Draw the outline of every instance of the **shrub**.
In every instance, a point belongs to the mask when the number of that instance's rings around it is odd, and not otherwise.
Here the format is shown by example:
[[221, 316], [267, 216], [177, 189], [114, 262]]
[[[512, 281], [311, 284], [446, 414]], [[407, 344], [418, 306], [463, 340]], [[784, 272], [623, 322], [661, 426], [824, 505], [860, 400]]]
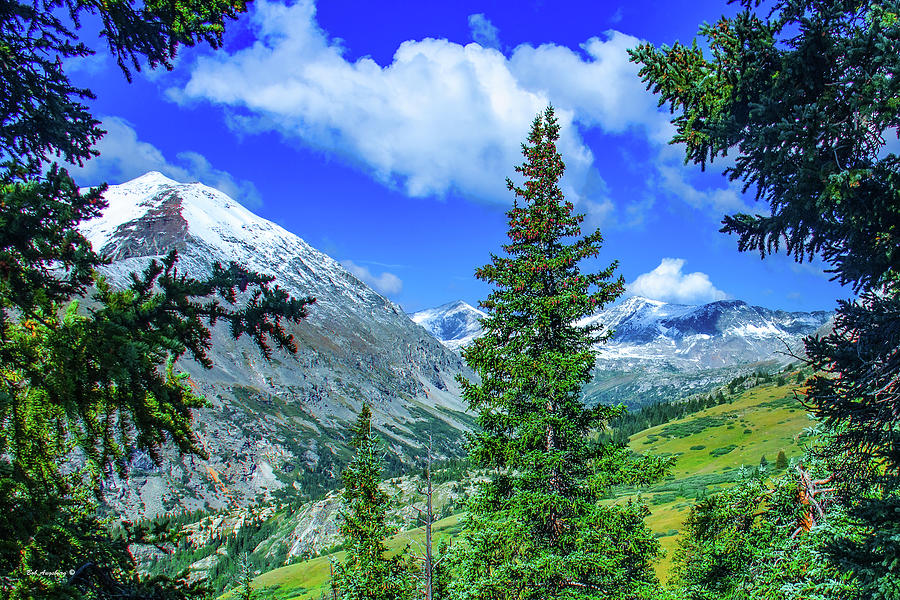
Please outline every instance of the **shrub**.
[[729, 453], [737, 448], [736, 444], [723, 447], [717, 448], [710, 451], [710, 455], [716, 457], [724, 455]]

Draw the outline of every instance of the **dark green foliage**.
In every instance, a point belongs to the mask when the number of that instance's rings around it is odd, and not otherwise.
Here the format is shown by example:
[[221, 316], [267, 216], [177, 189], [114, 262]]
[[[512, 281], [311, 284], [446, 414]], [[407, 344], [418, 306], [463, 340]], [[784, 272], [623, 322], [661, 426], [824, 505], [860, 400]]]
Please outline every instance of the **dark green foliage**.
[[826, 551], [836, 563], [854, 575], [873, 598], [894, 599], [900, 597], [900, 578], [897, 573], [900, 562], [900, 552], [897, 541], [900, 537], [900, 498], [895, 491], [892, 495], [878, 495], [874, 497], [864, 497], [855, 503], [849, 521], [854, 527], [854, 531], [833, 537]]
[[67, 175], [54, 166], [43, 179], [0, 184], [0, 289], [0, 293], [8, 307], [12, 307], [26, 315], [55, 303], [64, 302], [74, 295], [82, 294], [93, 279], [93, 269], [102, 262], [93, 252], [89, 243], [75, 228], [79, 222], [98, 216], [103, 205], [99, 189], [82, 194]]
[[698, 45], [656, 49], [646, 43], [632, 52], [632, 59], [643, 64], [639, 74], [675, 113], [676, 142], [685, 144], [686, 160], [704, 165], [731, 150], [736, 152], [733, 166], [725, 170], [730, 179], [740, 180], [771, 208], [769, 215], [727, 215], [722, 231], [738, 235], [738, 249], [756, 251], [764, 256], [782, 249], [799, 261], [820, 257], [836, 279], [860, 294], [857, 301], [839, 302], [833, 334], [806, 340], [807, 364], [820, 373], [807, 381], [806, 405], [829, 427], [828, 446], [822, 453], [837, 474], [846, 508], [866, 526], [860, 538], [836, 538], [833, 558], [862, 577], [869, 597], [892, 598], [900, 591], [900, 540], [892, 534], [896, 521], [894, 497], [900, 487], [900, 395], [896, 383], [900, 375], [900, 176], [900, 156], [884, 151], [884, 135], [897, 135], [900, 124], [900, 18], [900, 3], [891, 2], [780, 0], [756, 14], [757, 3], [745, 0], [740, 14], [700, 29], [713, 55], [707, 59]]
[[3, 117], [0, 127], [0, 183], [8, 183], [19, 178], [39, 176], [43, 163], [57, 157], [71, 163], [80, 163], [96, 154], [93, 145], [104, 133], [82, 102], [94, 98], [90, 90], [73, 86], [64, 70], [68, 58], [90, 56], [94, 51], [78, 40], [76, 32], [82, 18], [99, 19], [101, 35], [126, 76], [130, 78], [129, 67], [140, 70], [143, 60], [151, 68], [161, 65], [170, 69], [178, 47], [204, 42], [216, 48], [220, 45], [225, 22], [247, 9], [243, 0], [186, 0], [176, 3], [158, 0], [139, 2], [127, 0], [112, 3], [101, 0], [44, 0], [34, 3], [11, 0], [0, 4], [0, 113]]
[[467, 479], [469, 475], [469, 462], [467, 458], [460, 458], [458, 459], [452, 458], [434, 462], [431, 468], [432, 480], [435, 485], [450, 481], [454, 481], [458, 482]]
[[[247, 272], [238, 266], [218, 267], [207, 281], [195, 281], [177, 274], [174, 254], [137, 275], [128, 291], [112, 291], [102, 280], [96, 281], [98, 307], [84, 315], [70, 300], [86, 295], [102, 262], [75, 226], [101, 212], [103, 187], [82, 194], [65, 171], [46, 163], [56, 156], [75, 163], [90, 157], [100, 132], [79, 101], [92, 95], [70, 86], [59, 59], [90, 54], [74, 34], [84, 13], [98, 16], [109, 47], [127, 74], [126, 62], [139, 69], [141, 59], [168, 67], [178, 47], [203, 41], [218, 46], [225, 21], [245, 9], [242, 2], [143, 3], [46, 1], [36, 4], [11, 2], [0, 5], [0, 79], [3, 87], [0, 132], [0, 318], [2, 380], [0, 384], [0, 451], [11, 454], [15, 476], [45, 483], [52, 481], [58, 457], [72, 441], [80, 447], [95, 470], [126, 461], [132, 446], [155, 452], [164, 439], [173, 439], [182, 450], [198, 452], [189, 429], [189, 409], [201, 402], [176, 374], [162, 367], [187, 352], [208, 367], [209, 326], [220, 320], [228, 321], [235, 338], [248, 333], [267, 357], [270, 337], [280, 348], [293, 348], [281, 320], [298, 321], [311, 299], [294, 300], [270, 284], [271, 278]], [[229, 304], [249, 288], [249, 299], [242, 308], [225, 307], [214, 295]]]
[[524, 164], [515, 169], [526, 178], [522, 187], [507, 182], [516, 199], [509, 213], [509, 242], [503, 246], [505, 256], [491, 255], [491, 263], [475, 271], [477, 277], [494, 285], [494, 290], [481, 305], [488, 314], [481, 322], [486, 333], [462, 354], [480, 377], [480, 384], [461, 379], [465, 398], [479, 415], [480, 430], [471, 437], [470, 460], [475, 468], [489, 469], [490, 477], [471, 502], [462, 542], [454, 555], [456, 578], [449, 584], [455, 598], [631, 598], [652, 594], [656, 582], [650, 564], [659, 547], [642, 522], [648, 511], [642, 504], [600, 506], [598, 498], [619, 483], [647, 483], [663, 471], [668, 461], [635, 458], [626, 448], [611, 443], [589, 443], [589, 436], [622, 411], [612, 407], [586, 408], [581, 399], [581, 387], [590, 380], [595, 357], [592, 345], [609, 337], [599, 326], [577, 327], [572, 323], [609, 303], [622, 293], [622, 278], [613, 279], [615, 263], [599, 273], [581, 274], [579, 263], [598, 254], [602, 239], [598, 231], [580, 238], [582, 216], [573, 214], [573, 203], [565, 201], [557, 184], [565, 168], [555, 145], [560, 131], [551, 107], [535, 119], [527, 144], [523, 145]]
[[413, 597], [413, 585], [408, 568], [402, 557], [388, 557], [383, 540], [398, 531], [387, 522], [387, 511], [391, 502], [387, 495], [379, 486], [383, 472], [382, 449], [371, 427], [371, 410], [365, 404], [353, 428], [352, 446], [357, 450], [354, 458], [341, 474], [344, 482], [343, 508], [340, 514], [340, 529], [346, 554], [344, 561], [335, 565], [333, 586], [342, 600], [399, 600]]
[[238, 600], [252, 600], [254, 596], [252, 583], [253, 577], [253, 569], [247, 554], [242, 554], [239, 563], [239, 585], [236, 594]]
[[834, 531], [851, 531], [847, 521], [839, 510], [830, 511], [828, 520], [802, 536], [792, 539], [802, 513], [802, 506], [797, 500], [797, 473], [789, 472], [768, 486], [759, 478], [748, 479], [728, 490], [708, 497], [693, 507], [683, 530], [685, 534], [676, 553], [672, 584], [684, 600], [756, 599], [813, 600], [851, 600], [860, 597], [852, 579], [821, 560], [820, 554]]
[[897, 155], [879, 156], [884, 134], [899, 125], [897, 100], [900, 84], [895, 76], [900, 58], [896, 2], [868, 2], [784, 0], [770, 3], [761, 17], [752, 10], [756, 3], [747, 0], [738, 16], [700, 28], [712, 52], [711, 60], [704, 57], [699, 45], [655, 48], [645, 43], [632, 52], [632, 58], [642, 64], [641, 77], [677, 114], [673, 121], [678, 131], [672, 142], [685, 144], [686, 160], [704, 165], [731, 149], [737, 149], [735, 161], [725, 174], [755, 189], [756, 197], [769, 203], [772, 214], [726, 216], [724, 231], [738, 234], [740, 250], [755, 250], [764, 255], [782, 248], [799, 260], [820, 254], [842, 282], [861, 288], [883, 285], [885, 273], [898, 271], [900, 256], [892, 228], [897, 222]]
[[[75, 35], [82, 17], [99, 19], [99, 30], [126, 76], [143, 64], [170, 67], [178, 47], [202, 42], [219, 46], [225, 21], [246, 9], [243, 1], [97, 1], [47, 0], [34, 3], [0, 2], [0, 341], [0, 455], [5, 459], [0, 470], [0, 596], [12, 598], [180, 598], [203, 591], [159, 578], [139, 578], [127, 548], [128, 541], [162, 543], [161, 529], [121, 528], [122, 538], [111, 538], [94, 502], [110, 469], [124, 471], [135, 449], [146, 450], [157, 460], [163, 443], [174, 443], [181, 451], [203, 454], [191, 429], [191, 409], [204, 403], [172, 365], [186, 353], [208, 367], [209, 327], [225, 320], [234, 337], [249, 335], [267, 358], [274, 346], [292, 351], [293, 343], [283, 327], [302, 318], [311, 298], [295, 300], [271, 284], [271, 278], [251, 273], [236, 265], [217, 266], [210, 278], [200, 281], [178, 275], [175, 253], [134, 275], [128, 290], [112, 290], [95, 272], [104, 263], [77, 229], [78, 224], [103, 210], [102, 187], [82, 194], [70, 176], [51, 161], [58, 159], [79, 164], [96, 154], [93, 146], [103, 133], [82, 102], [94, 95], [71, 84], [63, 69], [69, 59], [93, 53]], [[62, 476], [58, 465], [74, 460], [87, 464], [76, 480]], [[75, 573], [62, 579], [29, 574], [60, 571]], [[90, 310], [79, 309], [78, 300], [91, 294]]]
[[[212, 366], [206, 355], [210, 333], [206, 327], [221, 319], [228, 322], [234, 337], [247, 333], [267, 356], [271, 351], [266, 337], [271, 337], [279, 347], [293, 351], [293, 342], [283, 329], [282, 319], [295, 322], [304, 317], [306, 301], [291, 299], [281, 289], [268, 287], [272, 277], [250, 273], [233, 264], [227, 270], [217, 265], [210, 279], [201, 282], [176, 273], [174, 252], [160, 263], [153, 261], [141, 275], [135, 275], [128, 290], [113, 290], [100, 278], [93, 299], [98, 305], [85, 315], [74, 301], [61, 315], [57, 304], [44, 301], [18, 320], [6, 319], [2, 356], [5, 372], [0, 385], [0, 416], [7, 425], [0, 430], [0, 447], [11, 454], [23, 476], [44, 480], [51, 478], [55, 455], [66, 452], [67, 443], [76, 442], [98, 478], [103, 468], [113, 463], [123, 470], [133, 447], [147, 450], [158, 460], [158, 449], [169, 439], [183, 451], [204, 455], [191, 429], [191, 409], [204, 403], [172, 368], [173, 362], [186, 352], [203, 365]], [[256, 288], [244, 307], [233, 308], [220, 302], [234, 302], [236, 289], [243, 278]], [[5, 310], [21, 308], [4, 298], [0, 298]]]
[[[94, 500], [87, 493], [73, 493], [67, 496], [34, 493], [26, 483], [11, 477], [13, 469], [9, 462], [1, 461], [0, 466], [0, 581], [0, 596], [10, 600], [65, 598], [120, 598], [130, 600], [149, 598], [168, 600], [204, 596], [204, 586], [197, 584], [189, 585], [183, 578], [184, 574], [173, 576], [139, 577], [127, 548], [129, 542], [161, 541], [160, 537], [135, 535], [111, 537], [106, 524], [98, 518]], [[70, 479], [56, 482], [76, 491], [75, 482]]]
[[735, 445], [729, 445], [727, 446], [713, 449], [708, 453], [712, 456], [717, 457], [722, 456], [729, 453], [738, 447]]
[[677, 437], [682, 438], [701, 433], [707, 429], [717, 427], [728, 424], [728, 417], [701, 416], [682, 423], [667, 425], [660, 431], [659, 435], [665, 437]]
[[[191, 564], [214, 554], [221, 554], [206, 574], [204, 585], [215, 593], [220, 593], [229, 587], [240, 586], [239, 578], [243, 569], [241, 561], [246, 561], [253, 573], [265, 572], [283, 566], [287, 557], [287, 549], [283, 548], [270, 555], [264, 550], [257, 551], [258, 547], [274, 534], [281, 520], [277, 515], [264, 521], [258, 517], [247, 518], [236, 532], [215, 536], [205, 546], [195, 547], [180, 534], [167, 536], [177, 542], [174, 551], [156, 558], [153, 562], [151, 572], [174, 577], [186, 570]], [[185, 524], [198, 522], [202, 517], [192, 512], [170, 517], [164, 515], [148, 521], [141, 521], [134, 524], [134, 528], [179, 532]]]

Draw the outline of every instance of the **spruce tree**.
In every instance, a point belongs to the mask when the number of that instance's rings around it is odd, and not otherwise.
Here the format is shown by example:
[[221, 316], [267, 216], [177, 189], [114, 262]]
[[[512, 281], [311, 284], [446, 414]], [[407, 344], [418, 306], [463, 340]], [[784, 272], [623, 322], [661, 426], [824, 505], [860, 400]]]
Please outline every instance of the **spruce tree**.
[[801, 536], [791, 536], [806, 507], [799, 503], [796, 473], [788, 472], [768, 482], [758, 477], [747, 478], [728, 489], [699, 500], [691, 509], [682, 528], [669, 583], [679, 600], [761, 599], [796, 600], [862, 600], [866, 595], [860, 595], [853, 579], [821, 558], [821, 547], [826, 539], [838, 531], [847, 532], [853, 529], [840, 510], [832, 510], [828, 521]]
[[246, 552], [241, 554], [239, 562], [239, 585], [235, 594], [239, 600], [253, 600], [254, 594], [252, 583], [253, 577], [253, 570], [250, 558]]
[[351, 445], [356, 451], [354, 457], [342, 473], [344, 488], [342, 496], [343, 508], [340, 514], [340, 530], [346, 555], [344, 561], [335, 565], [333, 586], [341, 600], [400, 600], [412, 597], [413, 586], [409, 571], [401, 557], [388, 557], [384, 540], [398, 530], [388, 523], [389, 497], [379, 486], [384, 468], [381, 445], [372, 430], [370, 408], [364, 405], [352, 430], [353, 436]]
[[780, 0], [758, 9], [759, 2], [743, 0], [741, 13], [700, 28], [712, 55], [705, 55], [699, 44], [655, 48], [645, 43], [632, 52], [632, 59], [642, 64], [640, 76], [673, 112], [677, 133], [672, 141], [685, 146], [686, 160], [704, 165], [731, 151], [737, 155], [726, 173], [731, 180], [740, 180], [770, 207], [767, 214], [725, 216], [722, 231], [738, 235], [738, 249], [766, 255], [783, 250], [800, 262], [819, 256], [837, 281], [850, 286], [859, 298], [838, 303], [833, 333], [805, 340], [809, 366], [817, 373], [807, 383], [805, 403], [830, 428], [823, 450], [843, 502], [864, 529], [857, 535], [836, 539], [830, 550], [837, 563], [861, 579], [870, 598], [900, 597], [900, 540], [897, 516], [900, 506], [900, 275], [900, 157], [885, 148], [885, 136], [896, 135], [900, 126], [900, 5], [896, 1]]
[[779, 450], [776, 460], [775, 468], [780, 471], [786, 469], [788, 466], [788, 461], [785, 453], [783, 450]]
[[[292, 299], [266, 277], [234, 265], [216, 265], [211, 276], [200, 281], [179, 274], [175, 252], [134, 275], [127, 290], [113, 290], [96, 272], [105, 262], [78, 230], [78, 224], [102, 212], [104, 185], [84, 193], [56, 160], [79, 165], [97, 154], [94, 145], [103, 133], [83, 102], [94, 94], [71, 83], [65, 71], [71, 60], [94, 52], [77, 38], [82, 18], [97, 19], [101, 35], [127, 78], [142, 66], [171, 68], [177, 49], [199, 43], [220, 46], [225, 23], [247, 8], [242, 0], [145, 1], [57, 0], [22, 2], [0, 2], [0, 343], [0, 596], [13, 599], [90, 598], [181, 598], [205, 593], [196, 585], [138, 574], [127, 542], [145, 540], [138, 532], [129, 539], [113, 539], [97, 509], [105, 477], [113, 467], [123, 471], [133, 449], [147, 450], [158, 461], [163, 444], [174, 444], [179, 450], [204, 455], [191, 428], [191, 409], [204, 404], [173, 366], [185, 353], [209, 368], [210, 327], [224, 321], [234, 337], [249, 336], [268, 358], [274, 346], [290, 351], [296, 348], [285, 326], [302, 319], [312, 298]], [[69, 463], [76, 447], [86, 463], [84, 471], [65, 476], [58, 465]], [[92, 295], [91, 310], [79, 309], [78, 300]]]
[[458, 577], [450, 584], [456, 598], [650, 598], [656, 581], [650, 564], [659, 547], [643, 523], [647, 511], [641, 504], [599, 504], [600, 497], [616, 483], [647, 481], [662, 471], [663, 461], [633, 459], [625, 448], [609, 443], [592, 443], [589, 436], [622, 411], [605, 405], [587, 409], [582, 399], [582, 386], [590, 381], [595, 359], [594, 345], [610, 337], [600, 324], [576, 324], [618, 297], [623, 292], [623, 278], [614, 276], [616, 262], [596, 273], [581, 273], [580, 262], [598, 256], [603, 238], [598, 230], [581, 238], [582, 215], [575, 214], [573, 204], [565, 200], [558, 184], [565, 168], [556, 146], [560, 129], [551, 106], [535, 118], [523, 152], [526, 161], [515, 170], [525, 178], [522, 186], [506, 181], [515, 198], [509, 213], [509, 242], [502, 247], [505, 255], [491, 255], [491, 263], [477, 270], [475, 275], [495, 288], [481, 306], [488, 315], [482, 319], [484, 334], [462, 354], [481, 379], [478, 383], [461, 379], [464, 395], [478, 416], [479, 430], [471, 437], [470, 458], [473, 466], [489, 470], [490, 476], [470, 503], [468, 521], [454, 559]]

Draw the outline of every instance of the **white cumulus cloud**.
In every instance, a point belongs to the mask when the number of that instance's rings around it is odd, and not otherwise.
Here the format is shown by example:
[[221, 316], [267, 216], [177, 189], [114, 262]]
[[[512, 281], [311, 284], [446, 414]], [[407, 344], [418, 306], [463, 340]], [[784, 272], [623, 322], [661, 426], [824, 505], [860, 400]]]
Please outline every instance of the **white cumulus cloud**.
[[389, 272], [384, 272], [376, 276], [365, 266], [359, 265], [350, 260], [345, 260], [340, 263], [351, 273], [361, 281], [365, 283], [383, 295], [389, 295], [398, 294], [402, 289], [402, 280], [395, 275]]
[[667, 126], [667, 119], [637, 77], [637, 65], [629, 62], [625, 49], [639, 44], [639, 39], [612, 30], [589, 40], [576, 50], [557, 45], [519, 46], [508, 56], [490, 47], [492, 27], [487, 19], [474, 14], [470, 24], [484, 43], [463, 45], [443, 39], [408, 40], [399, 45], [390, 64], [382, 65], [367, 57], [348, 61], [341, 41], [330, 38], [318, 25], [312, 0], [301, 0], [289, 6], [272, 0], [255, 2], [250, 24], [257, 41], [244, 48], [203, 57], [194, 64], [184, 88], [170, 90], [170, 96], [180, 102], [207, 101], [229, 108], [229, 124], [251, 131], [273, 130], [300, 140], [311, 147], [338, 154], [368, 171], [384, 184], [404, 190], [410, 196], [442, 196], [453, 191], [480, 201], [510, 202], [504, 180], [521, 161], [520, 146], [535, 115], [552, 101], [561, 125], [560, 148], [567, 166], [563, 192], [592, 218], [613, 218], [611, 198], [595, 193], [605, 188], [594, 166], [594, 155], [582, 139], [581, 130], [594, 126], [613, 133], [637, 127], [656, 139]]
[[594, 37], [580, 45], [581, 53], [557, 44], [544, 44], [537, 47], [522, 45], [515, 49], [508, 62], [509, 68], [516, 80], [523, 88], [548, 96], [554, 104], [573, 111], [575, 120], [584, 126], [597, 127], [608, 133], [620, 133], [631, 127], [638, 127], [652, 140], [662, 143], [670, 138], [669, 115], [658, 110], [656, 97], [646, 92], [644, 85], [637, 76], [639, 66], [629, 61], [627, 50], [641, 43], [638, 38], [610, 29], [604, 35], [605, 39]]
[[682, 269], [686, 261], [679, 258], [663, 258], [659, 266], [647, 273], [641, 274], [632, 282], [627, 285], [627, 294], [633, 296], [640, 296], [660, 301], [687, 304], [697, 304], [726, 299], [728, 295], [714, 286], [710, 280], [707, 274], [701, 272], [683, 273]]
[[275, 131], [315, 149], [341, 156], [385, 185], [415, 197], [441, 197], [451, 192], [479, 201], [510, 203], [504, 180], [521, 161], [520, 146], [535, 115], [551, 102], [556, 108], [561, 127], [560, 148], [567, 166], [562, 191], [588, 219], [587, 226], [637, 226], [653, 204], [644, 198], [611, 198], [595, 165], [596, 158], [582, 136], [593, 128], [608, 134], [639, 133], [657, 152], [647, 167], [647, 192], [685, 205], [719, 219], [723, 213], [746, 210], [737, 184], [711, 188], [698, 187], [682, 163], [681, 149], [666, 146], [674, 131], [668, 111], [660, 109], [637, 75], [639, 66], [629, 60], [627, 50], [640, 44], [639, 38], [610, 29], [574, 48], [552, 43], [535, 46], [523, 44], [502, 54], [497, 29], [483, 13], [469, 15], [469, 27], [475, 43], [465, 45], [442, 39], [407, 40], [398, 46], [389, 64], [379, 64], [367, 56], [349, 61], [343, 41], [332, 37], [317, 24], [315, 0], [299, 0], [289, 5], [277, 0], [260, 0], [252, 5], [249, 25], [256, 40], [246, 47], [201, 57], [188, 67], [189, 77], [182, 87], [169, 89], [169, 97], [184, 103], [204, 101], [225, 107], [228, 126], [247, 132]]
[[101, 128], [108, 131], [97, 145], [100, 155], [86, 162], [83, 167], [67, 167], [79, 185], [94, 185], [105, 182], [115, 184], [130, 180], [154, 169], [176, 180], [184, 182], [197, 181], [226, 193], [235, 200], [252, 209], [262, 204], [259, 192], [251, 182], [235, 179], [231, 174], [213, 167], [205, 157], [197, 152], [188, 151], [177, 153], [174, 162], [167, 159], [157, 147], [139, 139], [137, 133], [129, 122], [119, 117], [107, 116], [102, 118]]

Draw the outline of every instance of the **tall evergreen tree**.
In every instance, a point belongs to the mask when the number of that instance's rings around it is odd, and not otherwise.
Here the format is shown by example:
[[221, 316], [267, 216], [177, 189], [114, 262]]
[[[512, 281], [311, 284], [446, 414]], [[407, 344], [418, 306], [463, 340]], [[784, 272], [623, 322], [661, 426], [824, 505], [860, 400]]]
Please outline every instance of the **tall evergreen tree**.
[[865, 581], [870, 597], [893, 598], [900, 596], [900, 540], [897, 515], [900, 508], [900, 235], [900, 156], [885, 149], [885, 136], [900, 132], [900, 3], [893, 1], [826, 0], [779, 0], [757, 13], [759, 2], [743, 0], [740, 14], [700, 28], [712, 55], [706, 57], [698, 44], [657, 48], [645, 43], [632, 52], [632, 59], [642, 64], [640, 75], [674, 113], [677, 133], [672, 142], [685, 144], [686, 160], [704, 165], [732, 150], [738, 154], [726, 172], [731, 180], [740, 180], [771, 208], [769, 214], [726, 216], [722, 231], [738, 235], [738, 249], [756, 251], [764, 256], [782, 249], [799, 261], [819, 256], [840, 283], [852, 286], [859, 299], [839, 302], [833, 334], [805, 341], [811, 366], [820, 373], [807, 382], [806, 400], [812, 412], [829, 426], [827, 456], [846, 505], [868, 533], [841, 540], [832, 548], [835, 560]]
[[[216, 265], [210, 278], [195, 280], [178, 274], [176, 253], [134, 275], [128, 290], [112, 290], [95, 272], [104, 263], [76, 227], [104, 209], [103, 186], [83, 193], [56, 160], [79, 164], [97, 154], [94, 144], [104, 134], [83, 103], [93, 93], [72, 85], [64, 70], [70, 59], [93, 53], [77, 36], [82, 19], [98, 18], [100, 33], [127, 78], [143, 65], [170, 67], [179, 47], [201, 43], [220, 46], [225, 22], [246, 9], [243, 0], [162, 1], [48, 0], [24, 2], [0, 2], [0, 597], [18, 599], [85, 598], [177, 598], [204, 593], [195, 586], [138, 575], [126, 541], [113, 539], [97, 513], [96, 499], [109, 468], [124, 468], [133, 449], [147, 450], [158, 460], [163, 443], [174, 443], [180, 450], [203, 455], [191, 428], [191, 409], [203, 404], [172, 366], [186, 352], [208, 367], [209, 327], [225, 321], [234, 337], [249, 335], [268, 358], [272, 344], [289, 351], [295, 349], [285, 324], [302, 320], [311, 298], [291, 299], [268, 278], [234, 265]], [[68, 461], [76, 447], [86, 461], [88, 477], [62, 475], [59, 465]], [[78, 309], [77, 299], [93, 294], [93, 309]]]
[[558, 187], [565, 167], [556, 146], [560, 129], [551, 106], [535, 119], [523, 151], [525, 162], [515, 170], [525, 178], [522, 187], [506, 181], [515, 198], [509, 217], [509, 242], [503, 246], [505, 256], [491, 255], [491, 263], [475, 271], [477, 277], [494, 285], [494, 290], [480, 306], [488, 313], [482, 320], [485, 334], [462, 354], [480, 377], [480, 383], [460, 380], [471, 409], [479, 412], [479, 431], [471, 438], [470, 457], [474, 466], [491, 470], [491, 476], [470, 504], [467, 527], [455, 559], [459, 577], [451, 583], [456, 598], [649, 598], [656, 582], [650, 565], [659, 547], [643, 523], [646, 509], [638, 503], [600, 505], [597, 500], [615, 483], [646, 481], [662, 472], [664, 461], [634, 459], [622, 446], [590, 442], [590, 436], [621, 411], [605, 405], [587, 409], [582, 400], [582, 386], [589, 381], [596, 356], [592, 346], [610, 336], [599, 324], [579, 325], [575, 322], [616, 299], [623, 291], [622, 277], [614, 278], [616, 263], [597, 273], [581, 273], [580, 262], [598, 255], [602, 240], [599, 230], [580, 238], [582, 218]]
[[409, 570], [401, 557], [389, 557], [383, 541], [398, 530], [387, 522], [390, 498], [379, 486], [384, 468], [381, 446], [371, 427], [371, 412], [368, 405], [364, 405], [352, 430], [353, 436], [351, 444], [356, 450], [354, 458], [341, 474], [345, 485], [342, 497], [344, 507], [340, 515], [340, 526], [346, 558], [334, 568], [334, 586], [340, 600], [401, 600], [413, 597], [413, 586]]

